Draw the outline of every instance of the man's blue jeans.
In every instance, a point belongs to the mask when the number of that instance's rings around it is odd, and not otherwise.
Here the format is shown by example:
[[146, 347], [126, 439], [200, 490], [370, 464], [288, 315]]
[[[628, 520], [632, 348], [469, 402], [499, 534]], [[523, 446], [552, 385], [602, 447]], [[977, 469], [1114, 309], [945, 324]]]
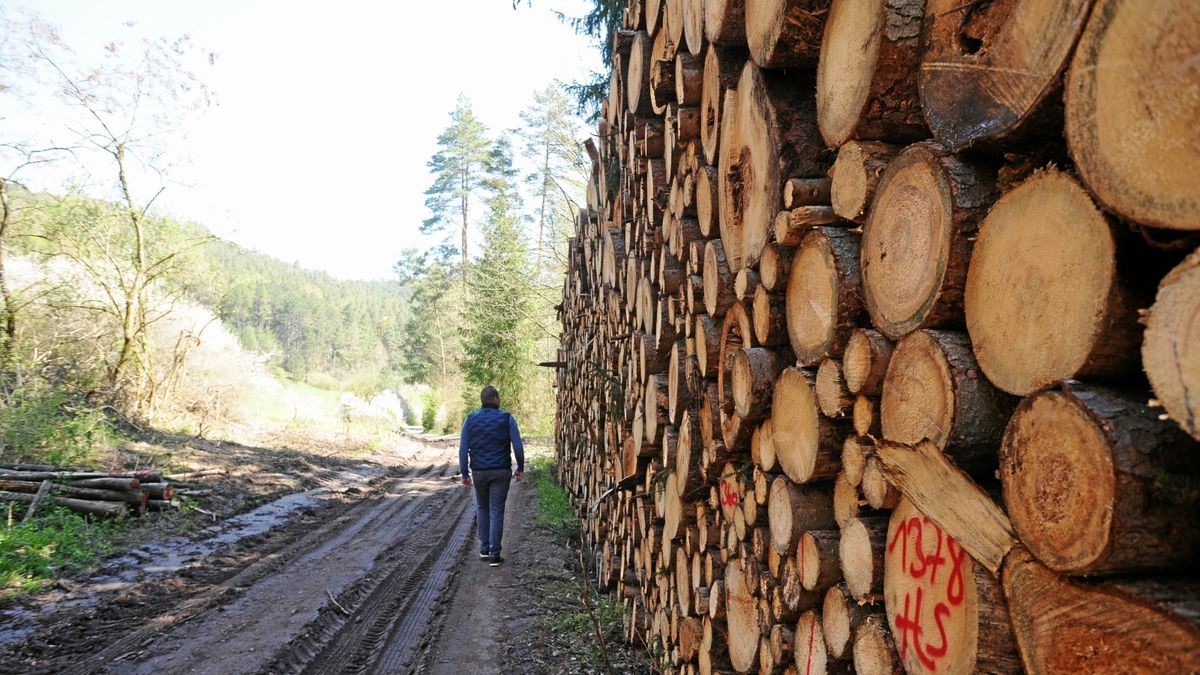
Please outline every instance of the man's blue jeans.
[[477, 505], [477, 528], [481, 551], [496, 556], [501, 555], [505, 504], [512, 474], [509, 469], [492, 469], [490, 470], [476, 470], [471, 472]]

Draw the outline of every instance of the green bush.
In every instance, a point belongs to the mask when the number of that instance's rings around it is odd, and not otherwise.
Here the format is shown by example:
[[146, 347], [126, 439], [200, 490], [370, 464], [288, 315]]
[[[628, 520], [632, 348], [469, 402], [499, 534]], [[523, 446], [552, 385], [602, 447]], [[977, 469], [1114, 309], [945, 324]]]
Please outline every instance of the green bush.
[[113, 539], [117, 528], [109, 523], [92, 521], [82, 516], [48, 504], [29, 524], [0, 529], [0, 597], [6, 598], [37, 590], [54, 578], [82, 569], [96, 560], [113, 552], [116, 548]]
[[421, 424], [424, 432], [430, 432], [435, 428], [438, 409], [438, 400], [436, 395], [433, 391], [429, 391], [422, 394], [421, 398], [423, 407], [422, 412]]
[[567, 493], [553, 478], [554, 459], [547, 457], [532, 457], [528, 462], [530, 475], [534, 482], [537, 496], [538, 511], [534, 521], [562, 534], [574, 534], [578, 527], [578, 522]]
[[341, 384], [336, 378], [329, 374], [324, 372], [311, 372], [305, 378], [305, 382], [314, 387], [330, 391], [337, 391], [341, 389]]
[[6, 459], [18, 459], [58, 465], [69, 465], [82, 462], [109, 448], [113, 442], [115, 434], [102, 411], [78, 402], [65, 392], [48, 389], [17, 390], [8, 397], [7, 404], [0, 408], [0, 437], [3, 441]]

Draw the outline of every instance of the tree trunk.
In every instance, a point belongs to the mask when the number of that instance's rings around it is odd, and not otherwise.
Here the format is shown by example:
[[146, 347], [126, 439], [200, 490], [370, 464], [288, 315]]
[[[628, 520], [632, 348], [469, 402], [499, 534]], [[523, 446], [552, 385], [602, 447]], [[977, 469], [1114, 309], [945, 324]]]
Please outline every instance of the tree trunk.
[[[725, 142], [721, 133], [725, 117], [732, 118], [736, 105], [736, 94], [729, 93], [737, 88], [740, 74], [749, 56], [741, 47], [719, 47], [715, 42], [707, 49], [704, 65], [701, 104], [701, 137], [705, 158], [710, 165], [717, 164], [721, 145]], [[705, 4], [712, 5], [712, 1]]]
[[895, 344], [881, 333], [872, 329], [857, 329], [849, 337], [843, 355], [842, 369], [847, 388], [851, 393], [869, 396], [877, 396], [881, 394], [886, 373]]
[[704, 23], [705, 35], [710, 43], [720, 45], [743, 45], [746, 37], [744, 0], [704, 0]]
[[842, 375], [841, 368], [837, 360], [827, 358], [821, 360], [817, 372], [815, 384], [816, 395], [821, 412], [828, 417], [844, 417], [847, 408], [854, 400], [846, 388]]
[[785, 476], [778, 476], [771, 482], [768, 504], [768, 519], [772, 543], [779, 554], [787, 555], [793, 552], [802, 534], [808, 530], [821, 530], [833, 527], [835, 523], [833, 516], [832, 501], [827, 490], [819, 486], [798, 486]]
[[861, 224], [865, 222], [878, 185], [889, 164], [900, 151], [901, 147], [880, 142], [851, 140], [843, 144], [829, 173], [831, 179], [830, 202], [834, 211], [838, 216]]

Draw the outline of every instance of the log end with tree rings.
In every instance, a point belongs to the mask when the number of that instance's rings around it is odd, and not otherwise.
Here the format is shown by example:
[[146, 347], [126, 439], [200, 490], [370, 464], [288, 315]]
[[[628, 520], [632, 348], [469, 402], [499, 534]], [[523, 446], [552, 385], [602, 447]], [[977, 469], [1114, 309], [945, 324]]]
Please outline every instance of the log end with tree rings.
[[[743, 266], [742, 243], [743, 239], [744, 213], [749, 205], [755, 172], [750, 164], [751, 154], [742, 148], [737, 119], [737, 112], [742, 101], [736, 90], [729, 90], [723, 100], [720, 127], [720, 146], [718, 152], [718, 224], [721, 242], [731, 271], [735, 272]], [[746, 69], [751, 69], [753, 65], [747, 64]]]
[[1160, 283], [1155, 301], [1150, 310], [1141, 351], [1143, 366], [1158, 399], [1167, 413], [1190, 435], [1200, 441], [1200, 370], [1200, 250], [1196, 250], [1168, 274]]
[[712, 44], [737, 44], [744, 43], [745, 39], [744, 4], [743, 0], [704, 0], [704, 22], [705, 36]]
[[684, 42], [688, 52], [694, 56], [700, 56], [705, 43], [704, 28], [704, 0], [684, 0], [683, 9], [683, 26]]
[[837, 228], [817, 228], [805, 235], [795, 253], [788, 275], [786, 302], [788, 332], [792, 347], [801, 365], [814, 365], [832, 352], [840, 352], [861, 313], [859, 295], [858, 236]]
[[806, 674], [827, 673], [828, 655], [822, 628], [820, 615], [814, 610], [808, 610], [798, 620], [794, 636], [793, 655], [797, 672]]
[[862, 600], [881, 590], [882, 580], [882, 569], [881, 558], [883, 551], [885, 533], [875, 524], [860, 518], [854, 518], [841, 528], [841, 538], [839, 544], [839, 553], [845, 582], [849, 591], [855, 599]]
[[969, 266], [964, 301], [967, 326], [978, 362], [990, 381], [1008, 393], [1026, 395], [1061, 379], [1076, 377], [1116, 377], [1136, 370], [1136, 349], [1140, 336], [1135, 309], [1122, 299], [1116, 276], [1117, 246], [1109, 223], [1082, 188], [1067, 175], [1052, 169], [1041, 172], [1001, 197], [981, 225]]
[[899, 672], [900, 668], [896, 658], [896, 648], [883, 616], [870, 616], [860, 624], [854, 635], [852, 651], [853, 655], [854, 672], [863, 675], [893, 675]]
[[826, 358], [821, 360], [817, 373], [815, 388], [820, 410], [827, 417], [843, 417], [854, 399], [846, 389], [838, 360]]
[[852, 333], [843, 352], [842, 369], [847, 388], [851, 393], [870, 396], [878, 396], [882, 390], [882, 386], [894, 345], [887, 337], [872, 329], [858, 329]]
[[740, 565], [732, 562], [725, 566], [724, 575], [725, 608], [728, 633], [727, 637], [730, 662], [737, 672], [746, 674], [755, 664], [761, 633], [761, 624], [757, 600], [753, 594], [754, 589], [747, 583], [746, 576]]
[[1066, 82], [1066, 139], [1082, 179], [1102, 203], [1125, 218], [1154, 227], [1189, 230], [1200, 230], [1200, 186], [1194, 178], [1200, 173], [1200, 155], [1194, 143], [1200, 111], [1200, 82], [1194, 65], [1200, 53], [1200, 6], [1190, 0], [1167, 0], [1148, 4], [1127, 0], [1097, 0], [1078, 44]]
[[787, 476], [798, 483], [806, 482], [812, 475], [818, 453], [820, 414], [813, 381], [813, 375], [799, 368], [791, 367], [783, 371], [775, 384], [772, 401], [772, 417], [773, 439], [778, 464]]
[[772, 386], [778, 371], [778, 361], [774, 352], [768, 349], [757, 347], [746, 347], [734, 353], [731, 374], [731, 388], [735, 411], [746, 421], [755, 421], [762, 418], [770, 410]]
[[832, 0], [823, 36], [817, 71], [817, 100], [819, 125], [826, 144], [833, 149], [853, 138], [884, 138], [895, 141], [917, 140], [925, 132], [918, 98], [916, 75], [920, 59], [920, 45], [924, 0], [911, 0], [884, 2], [863, 2], [856, 0]]
[[939, 448], [944, 448], [949, 440], [954, 425], [955, 401], [954, 383], [949, 363], [933, 337], [928, 332], [922, 331], [911, 335], [898, 343], [891, 357], [880, 406], [881, 428], [886, 440], [909, 444], [914, 444], [924, 439], [932, 440]]
[[652, 46], [652, 38], [645, 32], [638, 32], [634, 39], [632, 48], [628, 58], [625, 82], [628, 110], [634, 114], [646, 115], [651, 114], [650, 90], [649, 79], [651, 65], [650, 60], [650, 54]]
[[860, 223], [864, 221], [880, 180], [890, 162], [901, 149], [897, 146], [879, 142], [851, 140], [841, 145], [836, 159], [829, 173], [831, 179], [830, 204], [835, 214], [844, 219]]
[[745, 22], [746, 38], [752, 59], [761, 68], [781, 68], [815, 64], [820, 54], [821, 37], [830, 0], [745, 0]]
[[[1058, 2], [1003, 0], [964, 8], [960, 0], [928, 0], [926, 7], [925, 51], [920, 69], [919, 80], [924, 115], [936, 140], [956, 151], [984, 141], [994, 142], [1023, 136], [1044, 129], [1057, 130], [1056, 117], [1044, 114], [1053, 104], [1069, 54], [1092, 4], [1091, 0], [1065, 0]], [[1132, 101], [1138, 98], [1122, 87], [1111, 94]]]
[[955, 231], [952, 188], [937, 154], [928, 145], [909, 147], [894, 160], [881, 180], [863, 235], [861, 246], [861, 269], [864, 299], [874, 325], [892, 339], [897, 339], [923, 325], [942, 292]]
[[1071, 384], [1026, 398], [1011, 419], [1001, 445], [1001, 473], [1006, 507], [1015, 530], [1027, 548], [1051, 569], [1078, 575], [1191, 566], [1200, 552], [1200, 536], [1195, 520], [1200, 502], [1194, 491], [1180, 488], [1196, 470], [1195, 446], [1185, 435], [1134, 398], [1103, 388]]
[[[1012, 640], [1002, 599], [996, 596], [995, 603], [983, 601], [977, 579], [984, 578], [994, 586], [991, 576], [985, 573], [977, 577], [975, 563], [957, 541], [919, 511], [906, 499], [902, 499], [891, 515], [888, 530], [884, 569], [884, 597], [888, 622], [906, 671], [910, 673], [971, 673], [982, 667], [996, 667], [998, 672], [1008, 672], [1000, 659], [1013, 659]], [[989, 616], [1000, 612], [1005, 614], [998, 628], [994, 628]], [[980, 635], [982, 630], [1001, 632], [1000, 636]]]

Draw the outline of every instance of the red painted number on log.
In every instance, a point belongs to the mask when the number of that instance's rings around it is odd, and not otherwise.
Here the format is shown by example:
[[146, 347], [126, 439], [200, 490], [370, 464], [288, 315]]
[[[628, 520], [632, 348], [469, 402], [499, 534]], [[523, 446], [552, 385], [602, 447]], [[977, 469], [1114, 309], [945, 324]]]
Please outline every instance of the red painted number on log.
[[740, 501], [740, 497], [730, 484], [725, 481], [721, 481], [721, 504], [727, 507], [733, 507], [738, 505]]
[[[904, 595], [902, 612], [894, 615], [894, 625], [898, 634], [901, 659], [906, 658], [911, 647], [922, 667], [934, 673], [940, 660], [950, 650], [944, 621], [952, 615], [952, 609], [961, 606], [965, 598], [965, 583], [964, 570], [968, 560], [965, 551], [928, 518], [913, 516], [899, 525], [888, 544], [888, 552], [892, 553], [900, 546], [900, 568], [907, 576], [916, 581]], [[926, 600], [926, 591], [936, 592], [942, 590], [938, 582], [938, 569], [947, 563], [950, 567], [949, 577], [944, 582], [945, 602], [939, 601], [932, 606], [932, 618], [937, 635], [936, 642], [931, 640], [922, 610]], [[926, 552], [926, 542], [934, 542], [932, 552]], [[913, 560], [909, 560], [910, 545], [913, 551]]]

